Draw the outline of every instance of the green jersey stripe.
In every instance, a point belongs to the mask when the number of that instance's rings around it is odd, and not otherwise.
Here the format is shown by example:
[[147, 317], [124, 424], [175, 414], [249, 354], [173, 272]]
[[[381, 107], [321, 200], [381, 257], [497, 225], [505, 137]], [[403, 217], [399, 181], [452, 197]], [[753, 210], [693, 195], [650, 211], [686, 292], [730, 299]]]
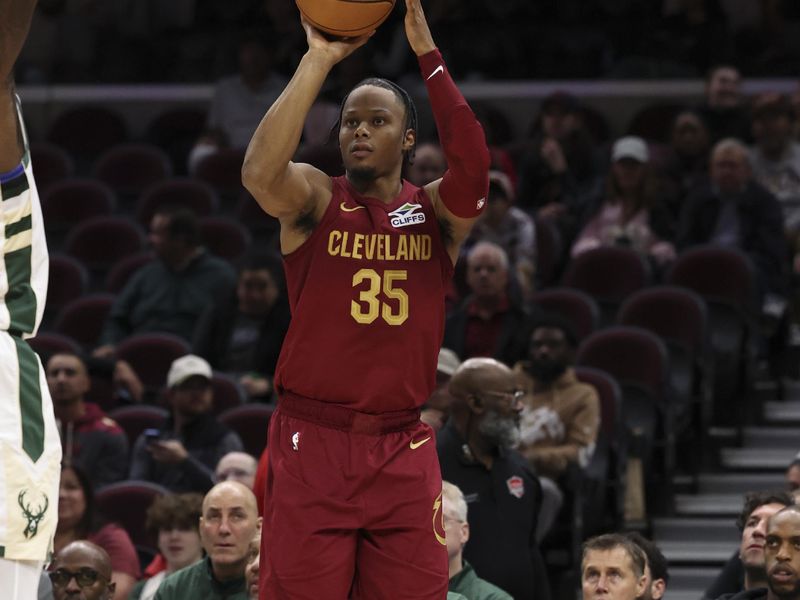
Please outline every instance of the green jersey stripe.
[[20, 175], [0, 184], [0, 197], [5, 201], [15, 198], [29, 189], [29, 184], [26, 173], [22, 172]]
[[19, 364], [19, 399], [23, 450], [35, 463], [44, 452], [44, 424], [40, 384], [39, 363], [35, 353], [25, 341], [15, 336], [11, 336], [16, 345]]
[[32, 228], [32, 219], [30, 214], [13, 223], [7, 224], [5, 228], [5, 232], [6, 240], [17, 234]]
[[5, 302], [10, 316], [9, 332], [24, 333], [32, 333], [35, 327], [36, 317], [37, 299], [31, 284], [31, 246], [27, 246], [18, 250], [9, 253], [4, 256], [8, 282], [8, 292], [5, 298]]

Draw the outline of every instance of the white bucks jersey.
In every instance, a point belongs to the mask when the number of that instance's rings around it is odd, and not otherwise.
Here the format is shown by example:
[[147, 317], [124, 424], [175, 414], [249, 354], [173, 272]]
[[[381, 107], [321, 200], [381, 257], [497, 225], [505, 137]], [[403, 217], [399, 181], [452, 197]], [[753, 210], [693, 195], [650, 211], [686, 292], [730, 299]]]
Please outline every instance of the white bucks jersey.
[[[2, 247], [0, 270], [0, 559], [45, 561], [51, 549], [57, 518], [58, 487], [61, 455], [61, 447], [43, 368], [38, 357], [23, 339], [35, 335], [43, 313], [47, 287], [48, 261], [40, 204], [33, 176], [26, 138], [22, 163], [12, 172], [0, 175], [0, 240]], [[18, 108], [20, 128], [23, 120]], [[1, 139], [0, 143], [12, 143]]]
[[0, 226], [2, 230], [2, 275], [0, 279], [0, 329], [26, 338], [35, 335], [43, 314], [47, 288], [49, 263], [40, 204], [33, 176], [26, 139], [24, 160], [16, 170], [4, 176], [0, 182], [2, 201], [0, 205]]

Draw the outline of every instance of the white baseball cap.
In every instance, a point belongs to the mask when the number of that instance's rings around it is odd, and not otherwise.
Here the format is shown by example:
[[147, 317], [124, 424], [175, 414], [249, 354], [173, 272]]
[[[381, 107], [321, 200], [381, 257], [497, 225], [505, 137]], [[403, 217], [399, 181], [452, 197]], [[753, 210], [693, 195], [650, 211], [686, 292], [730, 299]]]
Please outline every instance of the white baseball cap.
[[202, 376], [209, 380], [212, 378], [212, 370], [210, 364], [203, 358], [195, 355], [189, 354], [174, 360], [170, 367], [167, 377], [167, 387], [172, 388], [182, 383], [193, 376]]
[[439, 352], [437, 366], [437, 371], [451, 377], [461, 364], [459, 359], [455, 352], [447, 348], [441, 348]]
[[622, 159], [627, 158], [635, 160], [641, 163], [647, 163], [649, 160], [649, 152], [646, 143], [642, 138], [635, 136], [627, 136], [619, 139], [615, 142], [612, 151], [612, 161], [615, 162]]

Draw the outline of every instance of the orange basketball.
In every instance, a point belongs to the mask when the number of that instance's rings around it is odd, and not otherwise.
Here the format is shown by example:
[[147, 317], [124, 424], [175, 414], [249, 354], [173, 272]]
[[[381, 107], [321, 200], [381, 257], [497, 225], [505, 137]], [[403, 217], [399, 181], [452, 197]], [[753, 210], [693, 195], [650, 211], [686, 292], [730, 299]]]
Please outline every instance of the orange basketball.
[[303, 15], [313, 26], [329, 34], [340, 37], [354, 37], [362, 35], [375, 29], [387, 19], [395, 4], [395, 0], [296, 0], [296, 4]]

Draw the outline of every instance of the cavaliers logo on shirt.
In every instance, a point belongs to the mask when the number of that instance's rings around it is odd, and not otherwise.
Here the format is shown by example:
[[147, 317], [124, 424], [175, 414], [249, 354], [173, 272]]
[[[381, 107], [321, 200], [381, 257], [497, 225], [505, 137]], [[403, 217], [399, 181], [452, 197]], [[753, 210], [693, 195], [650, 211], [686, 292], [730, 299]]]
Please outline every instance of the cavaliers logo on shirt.
[[398, 228], [423, 223], [427, 220], [424, 212], [415, 212], [422, 208], [421, 204], [406, 202], [400, 207], [388, 214], [391, 216], [390, 222], [393, 227]]
[[509, 493], [519, 499], [522, 498], [525, 492], [524, 487], [524, 482], [522, 478], [518, 476], [513, 476], [506, 480]]

